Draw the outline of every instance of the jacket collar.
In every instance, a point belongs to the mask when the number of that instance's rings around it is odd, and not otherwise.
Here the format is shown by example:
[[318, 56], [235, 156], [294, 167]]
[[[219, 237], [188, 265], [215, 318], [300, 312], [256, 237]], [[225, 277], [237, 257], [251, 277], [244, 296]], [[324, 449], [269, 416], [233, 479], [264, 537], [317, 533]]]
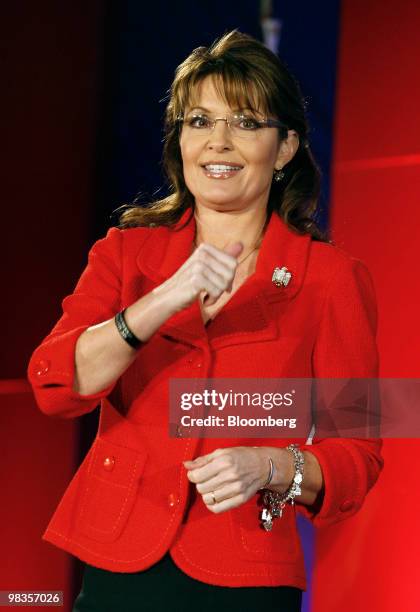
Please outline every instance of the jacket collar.
[[143, 245], [137, 257], [137, 264], [141, 272], [158, 283], [162, 283], [175, 273], [179, 267], [183, 264], [192, 252], [193, 244], [195, 233], [195, 222], [192, 210], [188, 208], [173, 228], [162, 226], [155, 229], [150, 229], [149, 237]]
[[[288, 228], [284, 222], [276, 213], [272, 213], [266, 229], [258, 256], [255, 273], [240, 287], [210, 323], [213, 339], [217, 346], [274, 338], [278, 333], [278, 325], [272, 321], [268, 311], [268, 304], [274, 302], [287, 303], [294, 298], [301, 288], [304, 280], [310, 249], [311, 239], [309, 235], [301, 235]], [[174, 228], [161, 227], [150, 230], [150, 236], [143, 245], [137, 257], [137, 264], [141, 272], [158, 284], [172, 276], [191, 254], [195, 232], [195, 220], [192, 211], [188, 208]], [[203, 323], [199, 305], [197, 300], [192, 306], [172, 316], [160, 329], [160, 333], [166, 333], [201, 347], [207, 340], [206, 330]], [[289, 284], [285, 287], [277, 287], [272, 281], [274, 268], [286, 266], [292, 275]]]

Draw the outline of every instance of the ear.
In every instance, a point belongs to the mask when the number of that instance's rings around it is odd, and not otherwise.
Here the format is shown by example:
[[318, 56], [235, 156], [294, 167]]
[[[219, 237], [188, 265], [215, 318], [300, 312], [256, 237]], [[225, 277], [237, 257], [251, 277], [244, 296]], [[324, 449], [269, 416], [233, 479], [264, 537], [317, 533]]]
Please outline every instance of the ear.
[[294, 130], [288, 130], [288, 134], [287, 138], [281, 140], [279, 144], [279, 148], [275, 166], [276, 169], [280, 169], [284, 167], [293, 158], [297, 151], [299, 147], [299, 138], [298, 133]]

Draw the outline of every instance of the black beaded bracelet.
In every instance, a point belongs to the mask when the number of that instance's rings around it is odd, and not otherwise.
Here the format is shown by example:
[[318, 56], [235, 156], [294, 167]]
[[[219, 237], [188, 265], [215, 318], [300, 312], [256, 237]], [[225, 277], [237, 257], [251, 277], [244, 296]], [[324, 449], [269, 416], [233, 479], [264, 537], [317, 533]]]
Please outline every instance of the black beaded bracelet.
[[132, 348], [137, 349], [141, 346], [141, 342], [132, 332], [127, 325], [124, 316], [125, 309], [115, 315], [114, 319], [118, 330], [121, 336]]

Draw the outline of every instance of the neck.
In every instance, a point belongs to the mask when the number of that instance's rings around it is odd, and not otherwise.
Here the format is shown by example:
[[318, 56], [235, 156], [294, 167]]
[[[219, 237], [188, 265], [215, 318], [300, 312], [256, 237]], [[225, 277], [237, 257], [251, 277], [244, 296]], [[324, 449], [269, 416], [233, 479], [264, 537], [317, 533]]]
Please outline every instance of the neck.
[[239, 241], [244, 244], [244, 253], [250, 249], [255, 248], [262, 234], [266, 219], [267, 212], [266, 209], [252, 209], [241, 211], [218, 211], [200, 206], [196, 204], [195, 212], [196, 228], [196, 237], [195, 241], [196, 245], [205, 242], [223, 250], [228, 246]]

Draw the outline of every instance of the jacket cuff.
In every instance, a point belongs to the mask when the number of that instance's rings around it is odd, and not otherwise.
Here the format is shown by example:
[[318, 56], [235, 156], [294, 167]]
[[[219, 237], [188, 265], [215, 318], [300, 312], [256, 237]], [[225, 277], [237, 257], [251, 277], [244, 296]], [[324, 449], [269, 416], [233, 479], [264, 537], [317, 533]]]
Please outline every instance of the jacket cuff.
[[317, 527], [327, 526], [341, 521], [353, 515], [360, 509], [369, 490], [376, 481], [383, 466], [383, 462], [380, 452], [381, 442], [377, 440], [328, 439], [314, 444], [303, 445], [300, 450], [312, 453], [317, 459], [320, 465], [324, 482], [323, 496], [312, 506], [297, 504], [297, 510], [313, 523]]
[[87, 395], [83, 395], [73, 390], [75, 371], [75, 363], [74, 359], [76, 344], [79, 337], [90, 325], [84, 325], [75, 328], [63, 334], [54, 335], [38, 347], [29, 361], [27, 375], [40, 409], [44, 413], [50, 416], [58, 415], [67, 418], [81, 415], [91, 411], [98, 405], [99, 400], [109, 395], [115, 386], [117, 381], [115, 381], [99, 392]]

